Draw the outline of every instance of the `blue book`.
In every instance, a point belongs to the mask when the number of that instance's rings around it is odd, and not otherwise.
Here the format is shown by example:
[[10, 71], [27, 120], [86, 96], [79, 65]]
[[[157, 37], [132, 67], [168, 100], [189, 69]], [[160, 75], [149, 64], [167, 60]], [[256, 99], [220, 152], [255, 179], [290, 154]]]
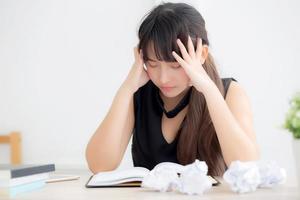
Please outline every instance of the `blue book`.
[[0, 190], [0, 197], [10, 197], [10, 198], [14, 197], [19, 194], [36, 190], [42, 188], [45, 184], [45, 180], [40, 180], [42, 181], [37, 181], [30, 183], [16, 186], [12, 187], [2, 188]]

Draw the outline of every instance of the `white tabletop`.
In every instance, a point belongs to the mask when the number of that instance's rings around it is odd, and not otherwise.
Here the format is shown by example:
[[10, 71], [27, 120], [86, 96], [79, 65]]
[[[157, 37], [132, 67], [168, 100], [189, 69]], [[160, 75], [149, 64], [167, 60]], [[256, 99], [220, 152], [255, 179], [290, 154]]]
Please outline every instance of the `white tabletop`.
[[159, 199], [171, 199], [173, 200], [180, 199], [242, 199], [257, 200], [262, 199], [266, 200], [285, 199], [291, 200], [296, 199], [300, 199], [300, 195], [298, 187], [286, 185], [281, 185], [271, 189], [259, 189], [255, 192], [244, 194], [237, 194], [232, 192], [227, 184], [223, 183], [220, 185], [212, 188], [212, 189], [200, 196], [194, 195], [190, 196], [175, 192], [157, 192], [138, 187], [130, 188], [85, 188], [85, 185], [89, 178], [91, 173], [86, 170], [77, 171], [71, 170], [66, 171], [58, 170], [56, 174], [71, 174], [80, 175], [80, 180], [51, 183], [46, 184], [44, 187], [35, 191], [17, 195], [17, 196], [12, 199], [29, 200], [48, 200], [46, 199], [56, 200], [73, 199], [71, 200], [82, 199], [92, 200], [95, 199], [107, 199], [111, 200], [116, 199], [135, 199], [152, 200], [156, 198]]

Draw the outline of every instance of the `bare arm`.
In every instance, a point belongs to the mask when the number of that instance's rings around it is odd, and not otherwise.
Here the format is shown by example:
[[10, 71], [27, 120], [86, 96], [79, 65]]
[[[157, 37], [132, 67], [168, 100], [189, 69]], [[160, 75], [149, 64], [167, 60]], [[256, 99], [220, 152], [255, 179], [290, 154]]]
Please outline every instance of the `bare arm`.
[[231, 162], [237, 160], [246, 161], [251, 160], [255, 160], [259, 159], [259, 149], [256, 140], [256, 136], [253, 125], [253, 115], [251, 110], [250, 101], [243, 88], [236, 82], [232, 81], [228, 90], [228, 93], [225, 102], [223, 97], [214, 84], [206, 90], [204, 94], [207, 101], [207, 105], [218, 137], [223, 155], [227, 166], [229, 166]]
[[119, 166], [130, 139], [134, 125], [134, 113], [133, 96], [135, 92], [149, 80], [148, 74], [143, 67], [144, 63], [142, 54], [135, 47], [134, 51], [135, 61], [126, 79], [117, 92], [110, 108], [107, 114], [88, 143], [86, 150], [86, 157], [90, 170], [94, 173], [113, 170]]
[[203, 65], [208, 55], [208, 45], [202, 45], [202, 38], [197, 38], [197, 50], [195, 51], [191, 38], [189, 36], [188, 45], [187, 49], [182, 42], [178, 38], [177, 42], [183, 57], [181, 57], [175, 52], [173, 52], [173, 56], [181, 65], [190, 78], [193, 86], [200, 92], [204, 94], [210, 116], [217, 134], [223, 156], [228, 167], [232, 161], [239, 160], [246, 161], [259, 159], [259, 149], [256, 141], [256, 137], [253, 125], [253, 115], [251, 110], [250, 101], [243, 88], [233, 81], [230, 85], [225, 103], [224, 98], [215, 84], [211, 79], [204, 68]]
[[117, 168], [121, 161], [131, 136], [134, 124], [133, 103], [133, 93], [128, 86], [124, 83], [119, 89], [117, 93], [114, 98], [113, 102], [106, 116], [90, 140], [87, 147], [86, 152], [86, 157], [90, 170], [94, 173], [101, 171], [108, 171]]

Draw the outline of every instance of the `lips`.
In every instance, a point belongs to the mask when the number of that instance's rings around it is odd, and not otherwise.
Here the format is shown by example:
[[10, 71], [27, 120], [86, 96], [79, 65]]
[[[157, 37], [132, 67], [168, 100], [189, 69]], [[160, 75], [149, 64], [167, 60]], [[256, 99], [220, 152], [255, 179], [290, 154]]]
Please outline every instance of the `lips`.
[[163, 86], [160, 88], [174, 88], [171, 86]]
[[161, 89], [165, 91], [169, 91], [173, 89], [175, 87], [169, 86], [162, 86]]

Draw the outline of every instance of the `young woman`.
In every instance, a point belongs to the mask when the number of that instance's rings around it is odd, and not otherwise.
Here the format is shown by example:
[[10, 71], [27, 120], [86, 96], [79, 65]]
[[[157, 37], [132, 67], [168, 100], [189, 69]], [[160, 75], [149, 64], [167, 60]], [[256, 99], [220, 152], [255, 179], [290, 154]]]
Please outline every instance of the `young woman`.
[[197, 159], [205, 161], [209, 168], [209, 175], [222, 175], [228, 165], [235, 160], [245, 161], [259, 159], [259, 153], [253, 123], [253, 118], [249, 99], [245, 91], [234, 78], [220, 78], [212, 57], [209, 52], [209, 44], [204, 20], [199, 12], [191, 6], [183, 3], [164, 3], [154, 8], [143, 21], [138, 31], [139, 41], [138, 47], [134, 48], [135, 61], [126, 79], [120, 87], [106, 116], [90, 140], [86, 150], [86, 156], [90, 170], [94, 172], [113, 170], [118, 167], [131, 137], [133, 134], [132, 149], [132, 155], [134, 166], [140, 166], [151, 169], [160, 162], [175, 162], [185, 165], [193, 162]]

